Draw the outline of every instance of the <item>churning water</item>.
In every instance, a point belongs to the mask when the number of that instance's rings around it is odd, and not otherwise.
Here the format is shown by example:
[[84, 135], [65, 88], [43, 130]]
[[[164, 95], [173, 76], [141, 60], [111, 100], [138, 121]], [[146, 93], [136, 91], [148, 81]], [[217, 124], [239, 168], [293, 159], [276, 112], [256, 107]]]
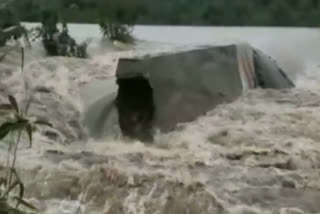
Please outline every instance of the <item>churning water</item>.
[[[130, 214], [237, 213], [320, 213], [320, 127], [320, 70], [318, 66], [320, 57], [320, 31], [316, 29], [300, 28], [252, 28], [139, 26], [135, 29], [134, 34], [140, 41], [134, 46], [116, 45], [100, 40], [99, 28], [94, 25], [69, 25], [70, 34], [79, 40], [91, 38], [89, 47], [90, 59], [45, 58], [42, 49], [37, 44], [26, 53], [27, 64], [22, 76], [19, 70], [19, 51], [12, 51], [0, 65], [1, 74], [0, 83], [0, 101], [4, 102], [6, 93], [12, 93], [23, 101], [25, 95], [22, 82], [23, 77], [35, 91], [30, 113], [34, 116], [46, 118], [53, 124], [54, 128], [43, 127], [35, 134], [35, 142], [32, 149], [22, 147], [19, 153], [18, 166], [26, 186], [27, 197], [44, 213], [56, 214], [79, 213]], [[145, 145], [139, 142], [130, 142], [121, 138], [115, 124], [110, 124], [110, 136], [98, 142], [87, 137], [81, 123], [81, 119], [86, 106], [113, 90], [112, 79], [115, 71], [118, 58], [158, 52], [177, 50], [187, 46], [226, 43], [231, 41], [246, 41], [275, 58], [298, 86], [294, 89], [277, 91], [256, 89], [244, 95], [233, 103], [221, 105], [196, 121], [179, 126], [176, 131], [166, 134], [158, 133], [154, 145]], [[5, 163], [5, 146], [0, 146], [0, 162]]]

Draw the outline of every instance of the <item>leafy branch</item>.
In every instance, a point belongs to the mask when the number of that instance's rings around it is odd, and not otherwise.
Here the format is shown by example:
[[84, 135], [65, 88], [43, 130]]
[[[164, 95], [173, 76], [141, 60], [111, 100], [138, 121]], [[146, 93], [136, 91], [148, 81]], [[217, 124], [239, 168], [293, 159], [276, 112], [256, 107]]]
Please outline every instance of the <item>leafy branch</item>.
[[[29, 86], [24, 77], [24, 86], [25, 92], [29, 94], [27, 104], [24, 111], [20, 108], [17, 101], [15, 97], [11, 95], [8, 96], [8, 103], [0, 105], [0, 113], [6, 115], [7, 119], [4, 123], [0, 125], [0, 141], [2, 141], [9, 136], [11, 137], [9, 141], [7, 157], [7, 161], [5, 175], [4, 177], [0, 177], [0, 213], [19, 213], [23, 214], [24, 213], [18, 209], [21, 205], [22, 206], [36, 212], [36, 208], [25, 200], [24, 199], [24, 185], [16, 169], [17, 153], [23, 132], [27, 134], [29, 142], [29, 147], [32, 147], [33, 135], [33, 131], [36, 126], [39, 125], [51, 126], [51, 124], [45, 121], [41, 121], [39, 120], [33, 121], [27, 117], [28, 111], [30, 107], [33, 97], [32, 93], [30, 93]], [[24, 65], [24, 47], [25, 46], [21, 45], [21, 70], [23, 73]], [[16, 203], [15, 207], [12, 207], [9, 202], [13, 201], [17, 202]], [[11, 161], [10, 155], [13, 151], [13, 157]], [[14, 194], [14, 192], [18, 192], [18, 195]]]

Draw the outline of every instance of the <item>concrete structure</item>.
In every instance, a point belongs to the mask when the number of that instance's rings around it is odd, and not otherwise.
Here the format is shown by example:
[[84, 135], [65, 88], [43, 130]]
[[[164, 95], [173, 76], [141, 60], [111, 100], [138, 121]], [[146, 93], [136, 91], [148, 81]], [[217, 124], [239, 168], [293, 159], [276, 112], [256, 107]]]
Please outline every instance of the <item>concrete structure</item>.
[[[261, 52], [245, 44], [202, 48], [184, 52], [165, 54], [149, 57], [134, 59], [120, 59], [116, 74], [118, 89], [115, 100], [115, 108], [117, 109], [120, 127], [124, 135], [144, 141], [152, 141], [153, 129], [157, 128], [164, 132], [172, 131], [177, 124], [191, 121], [211, 110], [220, 104], [233, 101], [246, 91], [257, 87], [281, 89], [293, 87], [294, 85], [272, 59]], [[107, 113], [101, 114], [94, 112], [98, 120], [92, 119], [95, 127], [100, 127]], [[101, 100], [96, 102], [101, 104], [105, 102]], [[106, 106], [110, 109], [110, 101]], [[98, 109], [96, 103], [94, 108]]]

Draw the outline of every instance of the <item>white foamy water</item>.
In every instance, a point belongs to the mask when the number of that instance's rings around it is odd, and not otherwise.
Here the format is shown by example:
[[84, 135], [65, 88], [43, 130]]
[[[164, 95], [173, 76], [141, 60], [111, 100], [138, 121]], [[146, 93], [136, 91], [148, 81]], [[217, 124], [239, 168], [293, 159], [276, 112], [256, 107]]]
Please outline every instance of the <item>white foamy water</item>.
[[[47, 119], [53, 124], [54, 128], [42, 127], [35, 135], [33, 149], [21, 148], [18, 161], [19, 171], [25, 183], [27, 197], [44, 213], [56, 214], [65, 213], [145, 214], [216, 213], [320, 213], [320, 206], [318, 202], [320, 195], [320, 137], [319, 133], [320, 121], [320, 79], [318, 63], [320, 55], [320, 33], [317, 29], [279, 28], [225, 28], [151, 27], [139, 26], [134, 33], [141, 41], [135, 46], [113, 46], [109, 43], [99, 40], [99, 32], [97, 26], [87, 25], [70, 25], [71, 34], [82, 40], [90, 36], [94, 37], [90, 46], [91, 58], [87, 60], [63, 58], [44, 58], [40, 48], [36, 45], [33, 49], [27, 51], [27, 63], [24, 73], [25, 78], [32, 88], [36, 90], [30, 114]], [[87, 138], [80, 122], [85, 106], [112, 90], [113, 85], [104, 85], [114, 74], [118, 58], [165, 51], [177, 50], [187, 46], [230, 42], [231, 40], [245, 41], [273, 56], [295, 81], [297, 88], [283, 91], [267, 90], [254, 90], [243, 96], [233, 103], [221, 105], [196, 121], [181, 125], [174, 133], [158, 134], [154, 145], [145, 145], [139, 142], [130, 142], [112, 136], [98, 142]], [[0, 66], [1, 73], [0, 86], [0, 101], [4, 103], [4, 95], [9, 92], [18, 96], [19, 100], [23, 100], [24, 96], [21, 76], [19, 72], [19, 52], [13, 50]], [[1, 144], [0, 155], [0, 163], [5, 163], [5, 146]]]

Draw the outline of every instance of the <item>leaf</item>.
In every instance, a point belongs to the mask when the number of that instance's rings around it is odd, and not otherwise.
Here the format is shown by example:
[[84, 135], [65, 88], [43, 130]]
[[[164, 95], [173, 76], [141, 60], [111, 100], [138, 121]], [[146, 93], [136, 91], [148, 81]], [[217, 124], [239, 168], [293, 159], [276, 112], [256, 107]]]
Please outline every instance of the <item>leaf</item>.
[[7, 122], [3, 124], [0, 127], [0, 140], [4, 139], [8, 134], [9, 132], [14, 130], [14, 123], [10, 122]]
[[8, 97], [10, 102], [14, 109], [15, 109], [16, 113], [19, 113], [19, 108], [16, 100], [13, 96], [9, 95]]
[[15, 168], [11, 168], [11, 170], [15, 176], [19, 185], [19, 197], [22, 198], [23, 198], [24, 194], [24, 186]]
[[20, 115], [16, 115], [16, 123], [22, 124], [26, 124], [29, 123], [29, 120], [25, 118]]
[[22, 46], [21, 51], [21, 70], [23, 73], [24, 65], [24, 49]]
[[[0, 140], [4, 138], [9, 132], [12, 132], [18, 130], [24, 130], [26, 126], [28, 123], [28, 121], [23, 119], [20, 120], [19, 120], [12, 122], [7, 122], [3, 124], [0, 128]], [[1, 139], [2, 133], [2, 132], [6, 133], [4, 137], [2, 138]], [[3, 130], [2, 128], [3, 126]]]
[[29, 122], [26, 126], [26, 131], [28, 135], [29, 138], [30, 148], [32, 147], [32, 135], [33, 129], [32, 131], [32, 126]]
[[36, 120], [34, 123], [34, 124], [39, 125], [47, 126], [52, 128], [53, 126], [50, 122], [42, 120]]
[[9, 195], [13, 190], [13, 189], [19, 185], [19, 181], [15, 181], [14, 183], [9, 186], [4, 195], [5, 197], [9, 196]]
[[5, 178], [0, 178], [0, 200], [4, 199], [5, 195], [1, 193], [3, 192], [1, 190], [3, 186], [4, 188], [6, 184], [7, 183]]
[[14, 197], [12, 198], [18, 201], [18, 204], [21, 204], [26, 207], [32, 210], [37, 211], [37, 208], [28, 202], [21, 198], [17, 197]]

